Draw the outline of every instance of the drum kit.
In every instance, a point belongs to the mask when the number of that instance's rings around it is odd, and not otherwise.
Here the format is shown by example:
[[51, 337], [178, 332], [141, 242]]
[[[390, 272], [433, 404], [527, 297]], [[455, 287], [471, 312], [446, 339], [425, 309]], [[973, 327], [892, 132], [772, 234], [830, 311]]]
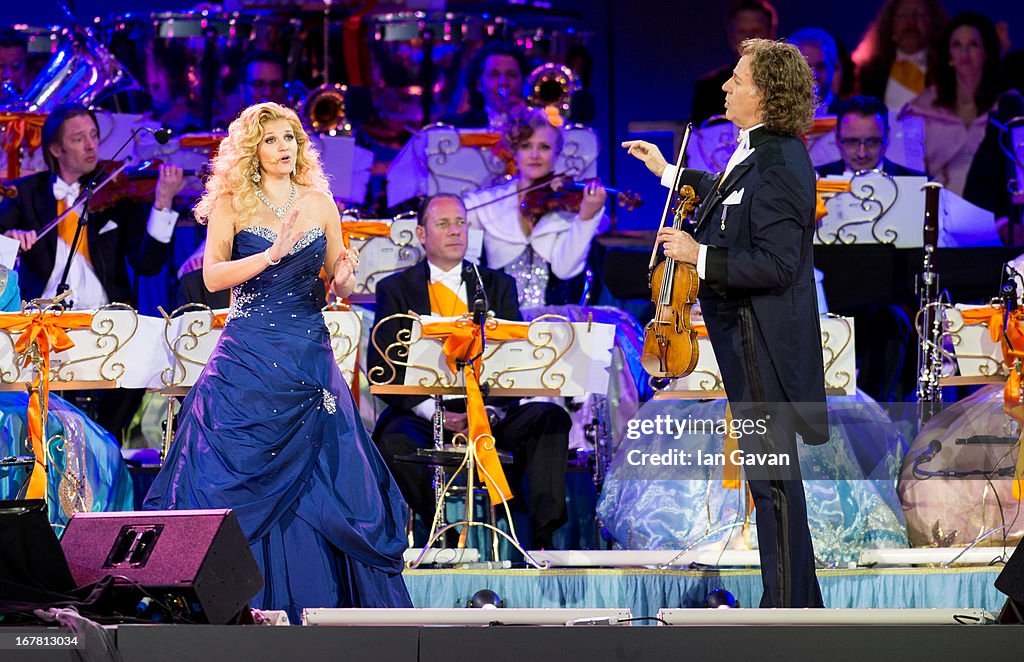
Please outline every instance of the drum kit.
[[[308, 123], [334, 131], [346, 127], [344, 112], [362, 112], [374, 121], [417, 130], [445, 113], [465, 110], [464, 73], [472, 57], [487, 40], [499, 39], [518, 44], [535, 64], [564, 64], [589, 35], [578, 28], [578, 18], [514, 7], [515, 16], [429, 11], [368, 12], [363, 1], [349, 0], [303, 3], [262, 1], [257, 7], [243, 1], [246, 10], [231, 12], [204, 10], [125, 14], [54, 28], [16, 27], [24, 32], [36, 57], [49, 53], [50, 59], [29, 90], [17, 97], [0, 100], [5, 109], [44, 113], [61, 102], [115, 105], [122, 112], [138, 112], [139, 104], [124, 92], [154, 91], [154, 69], [163, 67], [177, 96], [185, 96], [194, 116], [202, 120], [201, 130], [221, 128], [237, 109], [246, 58], [256, 52], [275, 54], [284, 65], [294, 107], [312, 113]], [[356, 89], [373, 105], [345, 103], [338, 95]]]

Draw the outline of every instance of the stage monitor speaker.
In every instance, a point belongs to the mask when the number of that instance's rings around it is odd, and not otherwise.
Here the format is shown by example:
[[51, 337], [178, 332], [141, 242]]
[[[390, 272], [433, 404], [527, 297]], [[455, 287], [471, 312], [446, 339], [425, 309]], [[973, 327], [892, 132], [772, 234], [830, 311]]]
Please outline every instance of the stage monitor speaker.
[[0, 600], [1, 606], [14, 603], [33, 604], [43, 604], [54, 601], [76, 587], [55, 534], [48, 521], [46, 501], [41, 500], [0, 500]]
[[193, 511], [155, 511], [76, 514], [71, 518], [60, 541], [73, 577], [79, 585], [90, 584], [110, 575], [115, 578], [114, 605], [119, 614], [150, 619], [223, 624], [233, 622], [265, 583], [235, 515], [229, 510], [197, 510]]
[[995, 581], [995, 587], [1008, 597], [999, 617], [999, 623], [1020, 624], [1024, 623], [1024, 545], [1018, 544], [1003, 569]]

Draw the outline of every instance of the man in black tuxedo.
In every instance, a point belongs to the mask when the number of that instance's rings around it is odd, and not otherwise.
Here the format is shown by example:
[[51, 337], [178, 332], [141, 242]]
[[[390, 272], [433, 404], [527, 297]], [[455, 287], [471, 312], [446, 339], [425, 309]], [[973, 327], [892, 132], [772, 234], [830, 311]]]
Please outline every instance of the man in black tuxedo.
[[[521, 320], [514, 279], [500, 272], [470, 264], [463, 259], [467, 248], [466, 210], [460, 198], [450, 194], [440, 194], [426, 200], [420, 209], [417, 235], [424, 248], [426, 259], [402, 272], [382, 280], [376, 288], [376, 326], [390, 315], [410, 313], [452, 317], [467, 312], [479, 298], [498, 319]], [[508, 482], [517, 496], [512, 505], [525, 503], [531, 521], [530, 549], [552, 549], [554, 531], [566, 521], [565, 484], [571, 417], [560, 407], [547, 401], [508, 405], [508, 399], [487, 398], [486, 402], [497, 447], [514, 453]], [[395, 461], [396, 457], [415, 454], [416, 449], [433, 446], [434, 399], [418, 396], [382, 396], [388, 406], [378, 420], [372, 435], [412, 510], [430, 523], [436, 506], [431, 484], [432, 470], [422, 465]], [[446, 400], [444, 422], [447, 436], [468, 430], [464, 399]], [[382, 348], [391, 343], [401, 329], [410, 329], [410, 322], [394, 320], [375, 330], [375, 337]], [[371, 342], [368, 359], [368, 369], [382, 368], [386, 379], [391, 370]], [[400, 367], [392, 383], [401, 384], [405, 373]], [[525, 476], [528, 492], [517, 488]]]
[[[97, 167], [99, 136], [98, 124], [92, 112], [79, 104], [61, 104], [50, 113], [42, 129], [42, 147], [49, 170], [14, 180], [19, 196], [0, 204], [0, 232], [21, 242], [20, 279], [24, 299], [54, 295], [66, 262], [76, 223], [68, 220], [37, 241], [37, 233], [67, 207], [72, 206], [92, 179]], [[96, 308], [111, 302], [135, 303], [127, 268], [128, 263], [139, 275], [148, 276], [158, 274], [171, 255], [170, 242], [178, 215], [172, 208], [173, 197], [183, 188], [183, 171], [175, 166], [162, 166], [157, 183], [153, 205], [123, 200], [104, 210], [90, 213], [69, 277], [74, 307], [79, 309]]]
[[[771, 467], [745, 468], [755, 507], [764, 591], [761, 602], [762, 607], [822, 607], [796, 449], [798, 435], [807, 444], [822, 444], [828, 439], [820, 329], [813, 271], [812, 240], [815, 218], [815, 175], [800, 134], [811, 124], [815, 107], [813, 75], [796, 46], [755, 38], [740, 45], [741, 58], [724, 89], [726, 117], [740, 128], [740, 144], [722, 174], [685, 169], [681, 183], [692, 185], [701, 199], [694, 236], [672, 227], [660, 229], [657, 240], [668, 257], [694, 265], [701, 279], [700, 304], [735, 419], [760, 419], [766, 428], [765, 434], [745, 434], [739, 438], [740, 450], [788, 457], [790, 464], [784, 471]], [[653, 144], [633, 140], [622, 145], [672, 187], [676, 173]]]
[[[67, 208], [72, 207], [96, 175], [99, 139], [98, 125], [93, 112], [78, 104], [63, 104], [56, 107], [47, 118], [42, 129], [42, 149], [49, 170], [14, 180], [19, 195], [0, 204], [0, 232], [21, 242], [19, 274], [22, 296], [27, 300], [55, 295], [62, 276], [78, 222], [78, 213], [71, 213], [59, 226], [42, 238], [37, 237], [38, 232]], [[77, 309], [94, 309], [112, 302], [133, 304], [135, 300], [127, 268], [128, 263], [139, 275], [148, 276], [158, 274], [172, 254], [170, 242], [178, 215], [171, 207], [174, 197], [183, 187], [183, 171], [175, 166], [162, 166], [156, 186], [155, 201], [152, 205], [126, 200], [101, 211], [90, 212], [69, 272], [72, 306]], [[98, 421], [116, 436], [129, 420], [142, 395], [140, 391], [130, 397], [112, 391], [99, 399]]]
[[867, 170], [880, 170], [892, 176], [927, 176], [923, 172], [911, 169], [886, 159], [885, 153], [889, 143], [889, 111], [885, 104], [877, 98], [868, 96], [854, 96], [842, 102], [837, 112], [837, 120], [835, 129], [836, 139], [842, 159], [820, 166], [816, 170], [820, 176], [851, 174]]

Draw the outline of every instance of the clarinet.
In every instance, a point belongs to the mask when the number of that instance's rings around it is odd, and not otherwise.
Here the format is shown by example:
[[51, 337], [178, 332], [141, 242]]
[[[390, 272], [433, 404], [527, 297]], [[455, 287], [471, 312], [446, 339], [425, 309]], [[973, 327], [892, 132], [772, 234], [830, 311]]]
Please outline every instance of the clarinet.
[[919, 298], [919, 309], [915, 326], [919, 337], [917, 364], [918, 381], [917, 386], [918, 413], [919, 425], [923, 426], [940, 408], [942, 400], [940, 381], [943, 365], [942, 351], [943, 317], [939, 304], [939, 275], [936, 269], [936, 249], [938, 241], [939, 198], [942, 185], [933, 181], [925, 185], [925, 212], [923, 230], [923, 265], [914, 287]]

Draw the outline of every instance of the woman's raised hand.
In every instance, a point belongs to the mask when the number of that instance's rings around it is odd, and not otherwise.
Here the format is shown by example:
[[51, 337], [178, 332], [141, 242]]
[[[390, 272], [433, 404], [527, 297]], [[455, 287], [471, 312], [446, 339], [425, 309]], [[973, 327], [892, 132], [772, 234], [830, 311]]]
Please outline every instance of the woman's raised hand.
[[277, 238], [271, 247], [268, 251], [268, 255], [269, 259], [276, 263], [291, 251], [294, 246], [303, 236], [304, 232], [297, 227], [297, 221], [299, 214], [299, 209], [295, 206], [283, 221], [278, 231]]
[[347, 297], [355, 289], [356, 283], [355, 273], [358, 266], [358, 259], [359, 253], [356, 248], [347, 249], [343, 246], [339, 257], [334, 266], [334, 290], [337, 295], [343, 297]]

